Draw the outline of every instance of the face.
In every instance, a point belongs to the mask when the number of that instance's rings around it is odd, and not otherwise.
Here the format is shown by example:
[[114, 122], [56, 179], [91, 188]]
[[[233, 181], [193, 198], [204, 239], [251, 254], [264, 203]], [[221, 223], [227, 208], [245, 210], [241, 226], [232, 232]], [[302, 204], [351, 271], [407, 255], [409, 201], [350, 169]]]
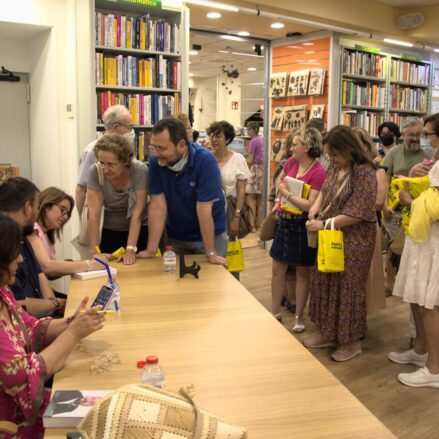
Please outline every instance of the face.
[[186, 131], [187, 136], [189, 141], [192, 141], [193, 137], [193, 132], [192, 128], [189, 123], [188, 125], [185, 125]]
[[26, 202], [24, 206], [24, 216], [23, 220], [22, 229], [24, 235], [30, 235], [33, 231], [38, 212], [39, 196], [38, 191], [35, 195], [35, 199], [33, 204]]
[[424, 127], [422, 134], [425, 139], [430, 141], [431, 146], [434, 148], [438, 149], [439, 147], [439, 133], [436, 133], [432, 124], [431, 123], [427, 123]]
[[420, 142], [422, 131], [422, 126], [420, 125], [414, 125], [416, 126], [408, 127], [404, 130], [403, 135], [404, 142], [407, 148], [408, 149], [412, 151], [416, 151], [420, 149]]
[[2, 283], [3, 283], [10, 286], [14, 284], [16, 279], [16, 274], [18, 267], [18, 265], [22, 263], [23, 262], [23, 258], [20, 253], [8, 266], [8, 274], [4, 274], [4, 279], [2, 279]]
[[212, 133], [209, 137], [211, 144], [213, 152], [218, 151], [227, 148], [227, 140], [223, 132], [222, 131], [217, 133]]
[[129, 112], [127, 112], [120, 118], [119, 122], [114, 125], [112, 131], [116, 132], [116, 133], [121, 135], [125, 135], [129, 133], [133, 130], [132, 120], [131, 116]]
[[58, 230], [70, 219], [70, 215], [72, 207], [68, 199], [64, 199], [58, 203], [46, 208], [45, 217], [45, 224], [48, 230]]
[[347, 168], [349, 165], [349, 161], [346, 157], [341, 155], [336, 151], [332, 149], [329, 145], [325, 145], [324, 148], [325, 151], [330, 160], [331, 163], [339, 168]]
[[257, 134], [256, 133], [254, 129], [250, 127], [248, 127], [247, 130], [248, 136], [253, 137]]
[[94, 404], [102, 399], [102, 397], [88, 396], [85, 397], [80, 399], [79, 404], [82, 406], [93, 406]]
[[154, 153], [158, 160], [159, 166], [172, 166], [179, 162], [187, 152], [187, 147], [186, 142], [182, 138], [176, 146], [170, 138], [169, 132], [167, 129], [160, 133], [153, 134], [151, 143], [152, 143]]
[[106, 178], [111, 181], [117, 178], [122, 174], [124, 166], [119, 160], [117, 156], [113, 153], [108, 151], [98, 151], [98, 160], [101, 167]]
[[308, 156], [307, 150], [304, 144], [300, 138], [301, 137], [295, 136], [293, 139], [293, 141], [291, 149], [292, 153], [292, 157], [297, 160], [300, 160]]

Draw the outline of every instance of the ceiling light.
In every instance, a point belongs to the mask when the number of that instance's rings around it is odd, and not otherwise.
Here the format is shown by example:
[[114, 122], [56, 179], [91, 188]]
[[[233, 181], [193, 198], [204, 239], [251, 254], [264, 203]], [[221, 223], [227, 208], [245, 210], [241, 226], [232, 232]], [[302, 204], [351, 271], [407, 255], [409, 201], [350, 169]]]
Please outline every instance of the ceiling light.
[[244, 39], [237, 36], [231, 35], [221, 35], [220, 37], [227, 40], [238, 41], [245, 41]]
[[189, 53], [189, 55], [198, 55], [198, 51], [194, 50], [190, 50]]
[[271, 24], [271, 28], [276, 29], [280, 29], [284, 27], [284, 24], [280, 22], [276, 22]]
[[258, 55], [254, 54], [238, 52], [232, 52], [233, 55], [246, 56], [252, 57], [263, 58], [263, 56]]
[[235, 12], [239, 12], [239, 8], [236, 6], [231, 5], [207, 0], [185, 0], [186, 3], [202, 6], [205, 6], [217, 9], [225, 10]]
[[251, 34], [249, 32], [245, 31], [241, 31], [236, 35], [243, 37], [247, 37]]
[[310, 42], [306, 42], [301, 44], [304, 46], [311, 46], [315, 44], [311, 42]]
[[212, 19], [216, 19], [221, 18], [221, 14], [218, 12], [210, 12], [207, 14], [207, 18]]
[[394, 39], [384, 38], [383, 41], [388, 43], [397, 45], [407, 47], [413, 47], [413, 43], [406, 42], [404, 41], [396, 40]]
[[258, 70], [254, 67], [250, 67], [246, 70], [251, 71], [255, 71]]

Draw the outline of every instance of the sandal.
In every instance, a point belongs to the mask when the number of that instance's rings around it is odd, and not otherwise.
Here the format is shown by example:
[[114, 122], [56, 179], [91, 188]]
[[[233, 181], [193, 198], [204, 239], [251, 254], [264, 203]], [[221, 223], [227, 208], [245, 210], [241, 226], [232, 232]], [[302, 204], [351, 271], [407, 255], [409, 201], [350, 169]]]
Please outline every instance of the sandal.
[[273, 314], [274, 318], [275, 317], [278, 322], [282, 323], [282, 314], [280, 313], [276, 314]]
[[304, 332], [306, 328], [303, 318], [299, 317], [300, 316], [295, 316], [295, 323], [292, 329], [292, 332], [295, 333], [302, 333]]
[[308, 348], [325, 348], [334, 347], [336, 346], [335, 342], [330, 341], [325, 339], [321, 334], [317, 334], [310, 337], [309, 337], [303, 341], [303, 345]]

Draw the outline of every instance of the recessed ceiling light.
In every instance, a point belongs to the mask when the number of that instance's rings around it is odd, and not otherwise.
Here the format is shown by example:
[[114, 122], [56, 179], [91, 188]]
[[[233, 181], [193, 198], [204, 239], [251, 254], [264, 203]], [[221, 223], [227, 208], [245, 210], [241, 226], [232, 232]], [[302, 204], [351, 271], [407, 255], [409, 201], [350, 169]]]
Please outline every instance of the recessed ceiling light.
[[251, 71], [255, 71], [258, 70], [254, 67], [250, 67], [246, 70]]
[[221, 18], [221, 14], [218, 12], [210, 12], [207, 14], [207, 18], [212, 19], [216, 19]]
[[197, 5], [210, 7], [212, 8], [230, 11], [235, 12], [239, 12], [239, 8], [236, 6], [234, 6], [226, 4], [213, 1], [205, 0], [187, 0], [184, 2]]
[[279, 29], [284, 28], [285, 25], [283, 23], [279, 22], [276, 22], [271, 24], [271, 28], [275, 29]]
[[238, 41], [244, 41], [244, 39], [237, 36], [231, 35], [221, 35], [220, 37], [227, 40]]
[[306, 43], [302, 43], [302, 45], [307, 46], [311, 46], [315, 44], [311, 42], [304, 42]]
[[250, 34], [249, 32], [245, 31], [240, 31], [239, 33], [238, 31], [238, 36], [245, 37], [249, 36]]
[[189, 55], [198, 55], [198, 51], [194, 50], [190, 50], [189, 53]]

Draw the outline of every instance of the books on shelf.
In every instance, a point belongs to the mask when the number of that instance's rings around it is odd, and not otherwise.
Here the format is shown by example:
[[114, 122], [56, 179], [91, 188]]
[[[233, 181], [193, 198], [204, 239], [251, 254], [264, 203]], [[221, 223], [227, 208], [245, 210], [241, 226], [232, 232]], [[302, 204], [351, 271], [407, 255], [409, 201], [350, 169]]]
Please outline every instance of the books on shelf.
[[418, 111], [427, 112], [428, 102], [428, 93], [426, 89], [422, 88], [413, 88], [402, 86], [398, 84], [391, 84], [391, 98], [392, 96], [391, 107], [393, 109], [397, 109], [407, 111]]
[[153, 17], [148, 14], [142, 17], [132, 17], [106, 13], [96, 12], [95, 17], [96, 45], [118, 48], [135, 49], [150, 51], [158, 51], [176, 53], [181, 53], [181, 37], [179, 24], [169, 23], [162, 18]]
[[156, 57], [141, 58], [133, 56], [115, 55], [108, 54], [98, 51], [96, 54], [95, 71], [96, 75], [96, 85], [121, 86], [130, 87], [153, 88], [166, 88], [179, 90], [181, 87], [181, 61], [173, 59], [167, 59], [160, 55]]
[[92, 408], [95, 403], [99, 401], [111, 392], [110, 390], [57, 390], [54, 395], [44, 413], [43, 418], [43, 424], [45, 428], [75, 428], [79, 423], [88, 413]]
[[347, 111], [342, 111], [341, 118], [341, 123], [350, 127], [359, 127], [363, 128], [369, 132], [373, 136], [377, 135], [377, 130], [379, 125], [384, 122], [384, 116], [383, 112], [375, 112], [352, 110]]
[[359, 82], [352, 80], [344, 79], [342, 86], [342, 105], [351, 105], [362, 106], [379, 107], [383, 108], [385, 106], [386, 90], [385, 85], [377, 84], [366, 81]]
[[179, 112], [181, 107], [181, 96], [179, 92], [172, 95], [144, 94], [143, 93], [135, 94], [116, 93], [111, 91], [98, 91], [97, 96], [97, 107], [98, 123], [102, 123], [102, 116], [107, 108], [110, 106], [118, 104], [126, 106], [131, 114], [134, 125], [152, 125], [156, 123], [162, 118]]
[[392, 57], [390, 64], [390, 75], [391, 81], [405, 82], [413, 84], [428, 85], [430, 82], [430, 64], [420, 64], [393, 58]]
[[343, 54], [343, 73], [348, 74], [374, 77], [381, 78], [385, 78], [386, 62], [386, 56], [354, 50], [344, 49]]

